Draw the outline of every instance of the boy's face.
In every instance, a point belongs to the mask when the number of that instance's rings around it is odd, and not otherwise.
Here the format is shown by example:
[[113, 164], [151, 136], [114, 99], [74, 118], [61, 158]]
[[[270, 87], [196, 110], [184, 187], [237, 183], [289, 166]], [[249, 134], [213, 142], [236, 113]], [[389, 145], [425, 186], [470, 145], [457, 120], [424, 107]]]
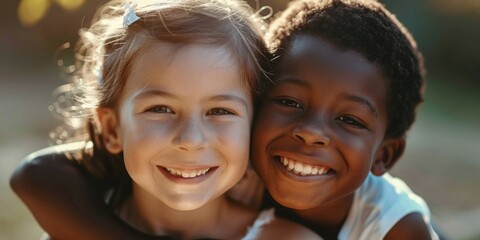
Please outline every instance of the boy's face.
[[353, 193], [362, 183], [370, 171], [374, 159], [382, 144], [387, 125], [386, 102], [386, 82], [377, 68], [356, 52], [351, 51], [343, 52], [317, 37], [300, 36], [293, 41], [291, 46], [282, 58], [276, 78], [276, 86], [268, 92], [256, 117], [252, 141], [253, 154], [252, 158], [255, 168], [265, 183], [270, 193], [276, 201], [287, 207], [297, 209], [308, 209], [343, 199]]
[[[176, 210], [191, 210], [196, 209], [217, 198], [237, 183], [245, 173], [248, 164], [250, 140], [250, 129], [253, 113], [252, 97], [244, 90], [239, 68], [226, 47], [220, 47], [201, 45], [188, 45], [176, 50], [166, 44], [154, 44], [135, 60], [120, 99], [118, 112], [113, 116], [111, 112], [100, 118], [104, 132], [107, 138], [106, 145], [111, 152], [123, 151], [126, 168], [134, 182], [134, 196], [137, 202], [150, 203], [150, 207], [166, 205]], [[117, 148], [108, 146], [117, 144]]]

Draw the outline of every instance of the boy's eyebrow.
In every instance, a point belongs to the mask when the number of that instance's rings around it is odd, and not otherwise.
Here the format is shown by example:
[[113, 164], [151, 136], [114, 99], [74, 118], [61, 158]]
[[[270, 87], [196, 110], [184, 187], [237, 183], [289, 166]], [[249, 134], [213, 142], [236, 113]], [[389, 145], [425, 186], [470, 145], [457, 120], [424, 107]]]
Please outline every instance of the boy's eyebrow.
[[351, 95], [345, 95], [345, 97], [349, 100], [359, 103], [368, 107], [369, 109], [374, 115], [376, 117], [378, 116], [378, 112], [377, 109], [373, 103], [367, 99], [359, 96]]
[[309, 87], [309, 84], [304, 81], [299, 80], [299, 79], [288, 76], [282, 76], [284, 77], [280, 77], [277, 79], [278, 83], [286, 83], [300, 85], [300, 86]]
[[[360, 103], [361, 104], [367, 106], [370, 111], [377, 117], [378, 115], [378, 111], [374, 104], [372, 102], [365, 98], [359, 96], [347, 94], [344, 96], [349, 100]], [[281, 77], [277, 79], [277, 81], [281, 81], [283, 83], [294, 84], [302, 86], [309, 87], [308, 83], [307, 83], [296, 78], [288, 77]]]

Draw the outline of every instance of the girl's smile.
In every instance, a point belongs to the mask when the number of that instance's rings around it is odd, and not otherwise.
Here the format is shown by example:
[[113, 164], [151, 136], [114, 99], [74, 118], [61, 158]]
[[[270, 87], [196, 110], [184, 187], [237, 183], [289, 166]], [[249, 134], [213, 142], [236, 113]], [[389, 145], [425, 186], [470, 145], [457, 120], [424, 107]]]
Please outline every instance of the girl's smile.
[[190, 169], [174, 168], [161, 166], [157, 166], [158, 170], [168, 179], [179, 184], [194, 184], [203, 181], [211, 175], [219, 167], [199, 167]]

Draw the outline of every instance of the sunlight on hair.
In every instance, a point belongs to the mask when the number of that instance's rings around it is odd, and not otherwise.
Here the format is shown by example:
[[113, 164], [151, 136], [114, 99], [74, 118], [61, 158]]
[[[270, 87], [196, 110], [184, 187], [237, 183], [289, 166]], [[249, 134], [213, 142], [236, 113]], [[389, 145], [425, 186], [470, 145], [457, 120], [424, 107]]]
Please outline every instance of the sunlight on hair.
[[38, 21], [42, 19], [50, 7], [51, 3], [50, 0], [21, 0], [18, 6], [17, 12], [18, 16], [19, 19], [22, 25], [27, 26], [31, 26], [35, 25]]
[[35, 0], [21, 0], [18, 5], [17, 14], [20, 21], [23, 26], [29, 27], [33, 26], [39, 22], [46, 14], [51, 7], [52, 3], [56, 3], [61, 7], [66, 10], [71, 11], [75, 10], [81, 7], [85, 2], [85, 0], [52, 0]]

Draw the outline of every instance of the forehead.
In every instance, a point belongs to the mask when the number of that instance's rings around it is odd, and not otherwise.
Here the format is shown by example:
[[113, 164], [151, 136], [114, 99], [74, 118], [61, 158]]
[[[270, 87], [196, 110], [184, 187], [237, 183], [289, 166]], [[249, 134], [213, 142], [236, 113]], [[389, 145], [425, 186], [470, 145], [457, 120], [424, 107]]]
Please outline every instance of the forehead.
[[[178, 79], [185, 77], [189, 77], [202, 80], [202, 76], [210, 74], [219, 73], [234, 75], [240, 75], [239, 66], [228, 47], [222, 46], [199, 44], [184, 44], [180, 45], [168, 43], [154, 43], [144, 49], [136, 58], [133, 62], [130, 73], [129, 79], [144, 80], [167, 75], [173, 77], [172, 81], [178, 81]], [[201, 74], [196, 76], [194, 74]]]
[[324, 40], [319, 37], [315, 37], [306, 35], [300, 35], [293, 39], [281, 57], [278, 70], [277, 72], [278, 76], [293, 74], [305, 74], [318, 80], [334, 80], [338, 82], [347, 81], [355, 84], [372, 85], [376, 85], [375, 89], [379, 90], [378, 85], [383, 86], [382, 92], [386, 91], [387, 82], [380, 70], [375, 64], [370, 62], [360, 54], [351, 50], [343, 50]]
[[132, 72], [134, 73], [147, 68], [171, 67], [172, 65], [179, 64], [198, 66], [198, 68], [210, 67], [218, 69], [238, 69], [238, 64], [235, 57], [229, 47], [222, 45], [193, 43], [189, 44], [161, 42], [156, 42], [147, 44], [134, 60], [132, 66]]
[[374, 75], [382, 75], [376, 65], [370, 62], [363, 56], [355, 51], [349, 50], [348, 51], [341, 49], [319, 37], [317, 37], [306, 35], [301, 35], [294, 38], [286, 51], [284, 60], [290, 60], [295, 59], [295, 61], [301, 61], [308, 64], [304, 65], [307, 67], [314, 68], [318, 68], [321, 66], [325, 69], [330, 69], [331, 71], [348, 72], [353, 74]]
[[[326, 96], [353, 95], [370, 99], [380, 108], [386, 106], [387, 82], [383, 75], [376, 65], [370, 62], [360, 54], [354, 51], [346, 51], [339, 48], [320, 38], [306, 35], [301, 35], [293, 39], [281, 58], [276, 80], [279, 85], [294, 82], [301, 85], [311, 94], [316, 95], [320, 94]], [[319, 99], [325, 100], [323, 98], [317, 97]]]
[[214, 94], [215, 91], [229, 92], [238, 92], [242, 94], [245, 92], [238, 64], [232, 57], [231, 53], [228, 48], [224, 46], [220, 46], [196, 44], [191, 44], [179, 46], [174, 44], [162, 43], [156, 43], [145, 47], [132, 62], [122, 94], [123, 98], [127, 98], [148, 88], [155, 88], [159, 90], [177, 93], [181, 95], [186, 94], [196, 95], [205, 94]]

